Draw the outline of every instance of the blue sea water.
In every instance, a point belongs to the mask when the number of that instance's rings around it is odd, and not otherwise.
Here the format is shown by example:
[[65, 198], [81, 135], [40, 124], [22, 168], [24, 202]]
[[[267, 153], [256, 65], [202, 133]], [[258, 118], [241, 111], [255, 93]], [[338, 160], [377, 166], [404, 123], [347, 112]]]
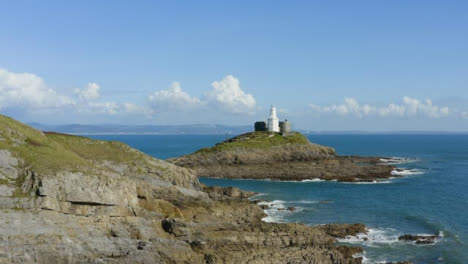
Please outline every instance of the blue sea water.
[[[365, 223], [369, 228], [368, 239], [350, 238], [341, 242], [362, 246], [365, 250], [364, 256], [367, 263], [378, 263], [384, 261], [411, 260], [415, 263], [468, 263], [468, 135], [329, 135], [308, 135], [312, 142], [334, 147], [340, 155], [373, 155], [406, 158], [398, 167], [408, 169], [404, 177], [373, 184], [355, 184], [319, 181], [303, 182], [281, 182], [269, 181], [214, 179], [202, 178], [201, 182], [209, 185], [232, 186], [260, 193], [259, 199], [271, 200], [272, 209], [267, 211], [266, 221], [290, 222], [299, 222], [314, 225], [336, 222], [341, 223]], [[211, 135], [100, 135], [91, 137], [99, 139], [122, 141], [152, 156], [163, 159], [190, 153], [202, 147], [207, 147], [224, 140], [225, 136]], [[404, 234], [437, 234], [443, 236], [435, 245], [420, 245], [398, 241], [398, 236]], [[294, 206], [299, 209], [295, 212], [274, 210], [274, 208]]]

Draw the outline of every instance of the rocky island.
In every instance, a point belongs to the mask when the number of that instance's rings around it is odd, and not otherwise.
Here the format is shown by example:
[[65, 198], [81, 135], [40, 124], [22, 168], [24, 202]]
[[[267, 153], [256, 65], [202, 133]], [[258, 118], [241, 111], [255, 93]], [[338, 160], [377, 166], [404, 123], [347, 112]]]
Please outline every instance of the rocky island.
[[203, 148], [191, 154], [168, 160], [179, 166], [193, 169], [199, 177], [229, 178], [238, 179], [258, 179], [306, 181], [311, 180], [322, 180], [346, 182], [371, 182], [398, 176], [391, 172], [397, 169], [392, 165], [382, 162], [386, 159], [382, 157], [343, 156], [338, 156], [333, 148], [312, 143], [303, 135], [297, 132], [284, 134], [276, 132], [265, 132], [257, 131], [243, 134], [220, 143], [210, 148]]
[[[207, 187], [200, 184], [196, 175], [191, 171], [168, 162], [153, 158], [122, 143], [101, 141], [78, 136], [41, 132], [0, 114], [0, 263], [341, 263], [361, 263], [362, 257], [352, 257], [362, 249], [336, 244], [336, 238], [363, 232], [365, 226], [344, 224], [313, 227], [301, 224], [267, 223], [260, 221], [265, 214], [258, 204], [247, 199], [252, 193], [233, 188]], [[321, 155], [334, 155], [329, 148], [321, 148]]]

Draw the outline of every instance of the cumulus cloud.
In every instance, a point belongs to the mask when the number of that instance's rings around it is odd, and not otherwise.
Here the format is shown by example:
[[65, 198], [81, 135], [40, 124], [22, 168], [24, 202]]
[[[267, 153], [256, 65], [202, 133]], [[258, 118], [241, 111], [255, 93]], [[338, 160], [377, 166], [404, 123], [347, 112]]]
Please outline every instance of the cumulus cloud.
[[200, 106], [200, 101], [198, 98], [190, 96], [187, 92], [183, 91], [179, 82], [173, 82], [168, 89], [158, 91], [154, 93], [149, 96], [149, 100], [152, 107], [158, 112], [163, 112], [173, 110], [189, 110]]
[[87, 100], [95, 100], [99, 98], [100, 96], [100, 86], [96, 83], [88, 83], [86, 87], [82, 89], [75, 89], [75, 94], [77, 94], [80, 99]]
[[206, 98], [208, 102], [213, 104], [229, 112], [234, 113], [250, 113], [255, 110], [256, 102], [253, 96], [244, 92], [240, 87], [240, 83], [238, 79], [231, 75], [229, 75], [218, 81], [214, 81], [212, 84], [212, 90], [206, 93]]
[[322, 113], [331, 113], [343, 116], [355, 116], [360, 118], [366, 116], [378, 116], [382, 117], [393, 116], [401, 117], [424, 116], [432, 118], [438, 118], [448, 116], [451, 110], [447, 107], [441, 107], [433, 104], [431, 100], [427, 99], [423, 101], [413, 98], [405, 96], [400, 104], [396, 104], [392, 103], [385, 106], [377, 106], [366, 104], [360, 104], [355, 98], [345, 98], [344, 103], [336, 105], [322, 106], [311, 104], [310, 106], [315, 112]]
[[60, 94], [52, 88], [47, 85], [42, 78], [34, 74], [28, 73], [16, 73], [0, 68], [0, 110], [7, 109], [11, 111], [26, 110], [30, 112], [39, 110], [54, 111], [62, 111], [82, 113], [95, 113], [113, 115], [120, 113], [140, 114], [142, 113], [148, 116], [152, 113], [150, 109], [146, 107], [134, 105], [130, 103], [125, 103], [108, 101], [102, 102], [97, 100], [100, 98], [100, 86], [96, 83], [92, 82], [87, 84], [86, 87], [74, 91], [75, 96], [69, 96]]
[[156, 112], [178, 111], [207, 110], [207, 111], [215, 109], [234, 114], [245, 113], [251, 113], [255, 110], [256, 104], [254, 97], [250, 94], [245, 93], [240, 87], [240, 81], [230, 74], [219, 81], [214, 81], [212, 84], [212, 89], [205, 93], [204, 97], [202, 99], [192, 96], [183, 90], [179, 82], [173, 82], [168, 89], [155, 92], [149, 96], [149, 100], [152, 107]]
[[74, 103], [73, 99], [67, 96], [60, 95], [53, 89], [46, 86], [43, 80], [39, 76], [29, 73], [16, 73], [0, 68], [0, 109], [16, 107], [14, 108], [43, 109], [47, 109], [56, 108], [73, 105]]

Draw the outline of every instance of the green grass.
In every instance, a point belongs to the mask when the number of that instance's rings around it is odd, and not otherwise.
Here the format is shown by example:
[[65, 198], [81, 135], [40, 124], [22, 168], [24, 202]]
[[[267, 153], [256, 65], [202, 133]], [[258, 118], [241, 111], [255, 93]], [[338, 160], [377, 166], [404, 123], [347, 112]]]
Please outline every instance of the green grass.
[[279, 133], [263, 132], [249, 132], [251, 133], [246, 133], [233, 138], [218, 144], [213, 147], [209, 148], [203, 148], [194, 153], [209, 153], [237, 149], [263, 149], [286, 144], [308, 144], [310, 143], [307, 138], [303, 135], [297, 132], [287, 136], [283, 136]]
[[78, 136], [55, 133], [43, 133], [6, 116], [0, 115], [0, 137], [6, 140], [0, 140], [0, 149], [7, 149], [16, 156], [24, 160], [27, 165], [37, 172], [43, 174], [50, 173], [54, 173], [61, 170], [80, 171], [85, 171], [92, 166], [93, 162], [104, 160], [119, 163], [133, 164], [142, 162], [144, 154], [133, 150], [125, 144], [118, 142], [111, 142], [95, 140], [84, 137]]

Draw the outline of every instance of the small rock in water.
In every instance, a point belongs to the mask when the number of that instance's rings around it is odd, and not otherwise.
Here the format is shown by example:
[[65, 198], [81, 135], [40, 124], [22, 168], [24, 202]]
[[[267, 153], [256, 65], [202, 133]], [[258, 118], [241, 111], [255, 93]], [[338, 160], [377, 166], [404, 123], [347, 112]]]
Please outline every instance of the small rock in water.
[[440, 237], [436, 235], [413, 235], [407, 234], [402, 236], [401, 236], [397, 239], [401, 240], [408, 241], [415, 241], [416, 244], [432, 244], [436, 242], [434, 241]]
[[292, 212], [296, 210], [296, 208], [294, 207], [288, 207], [287, 210]]

